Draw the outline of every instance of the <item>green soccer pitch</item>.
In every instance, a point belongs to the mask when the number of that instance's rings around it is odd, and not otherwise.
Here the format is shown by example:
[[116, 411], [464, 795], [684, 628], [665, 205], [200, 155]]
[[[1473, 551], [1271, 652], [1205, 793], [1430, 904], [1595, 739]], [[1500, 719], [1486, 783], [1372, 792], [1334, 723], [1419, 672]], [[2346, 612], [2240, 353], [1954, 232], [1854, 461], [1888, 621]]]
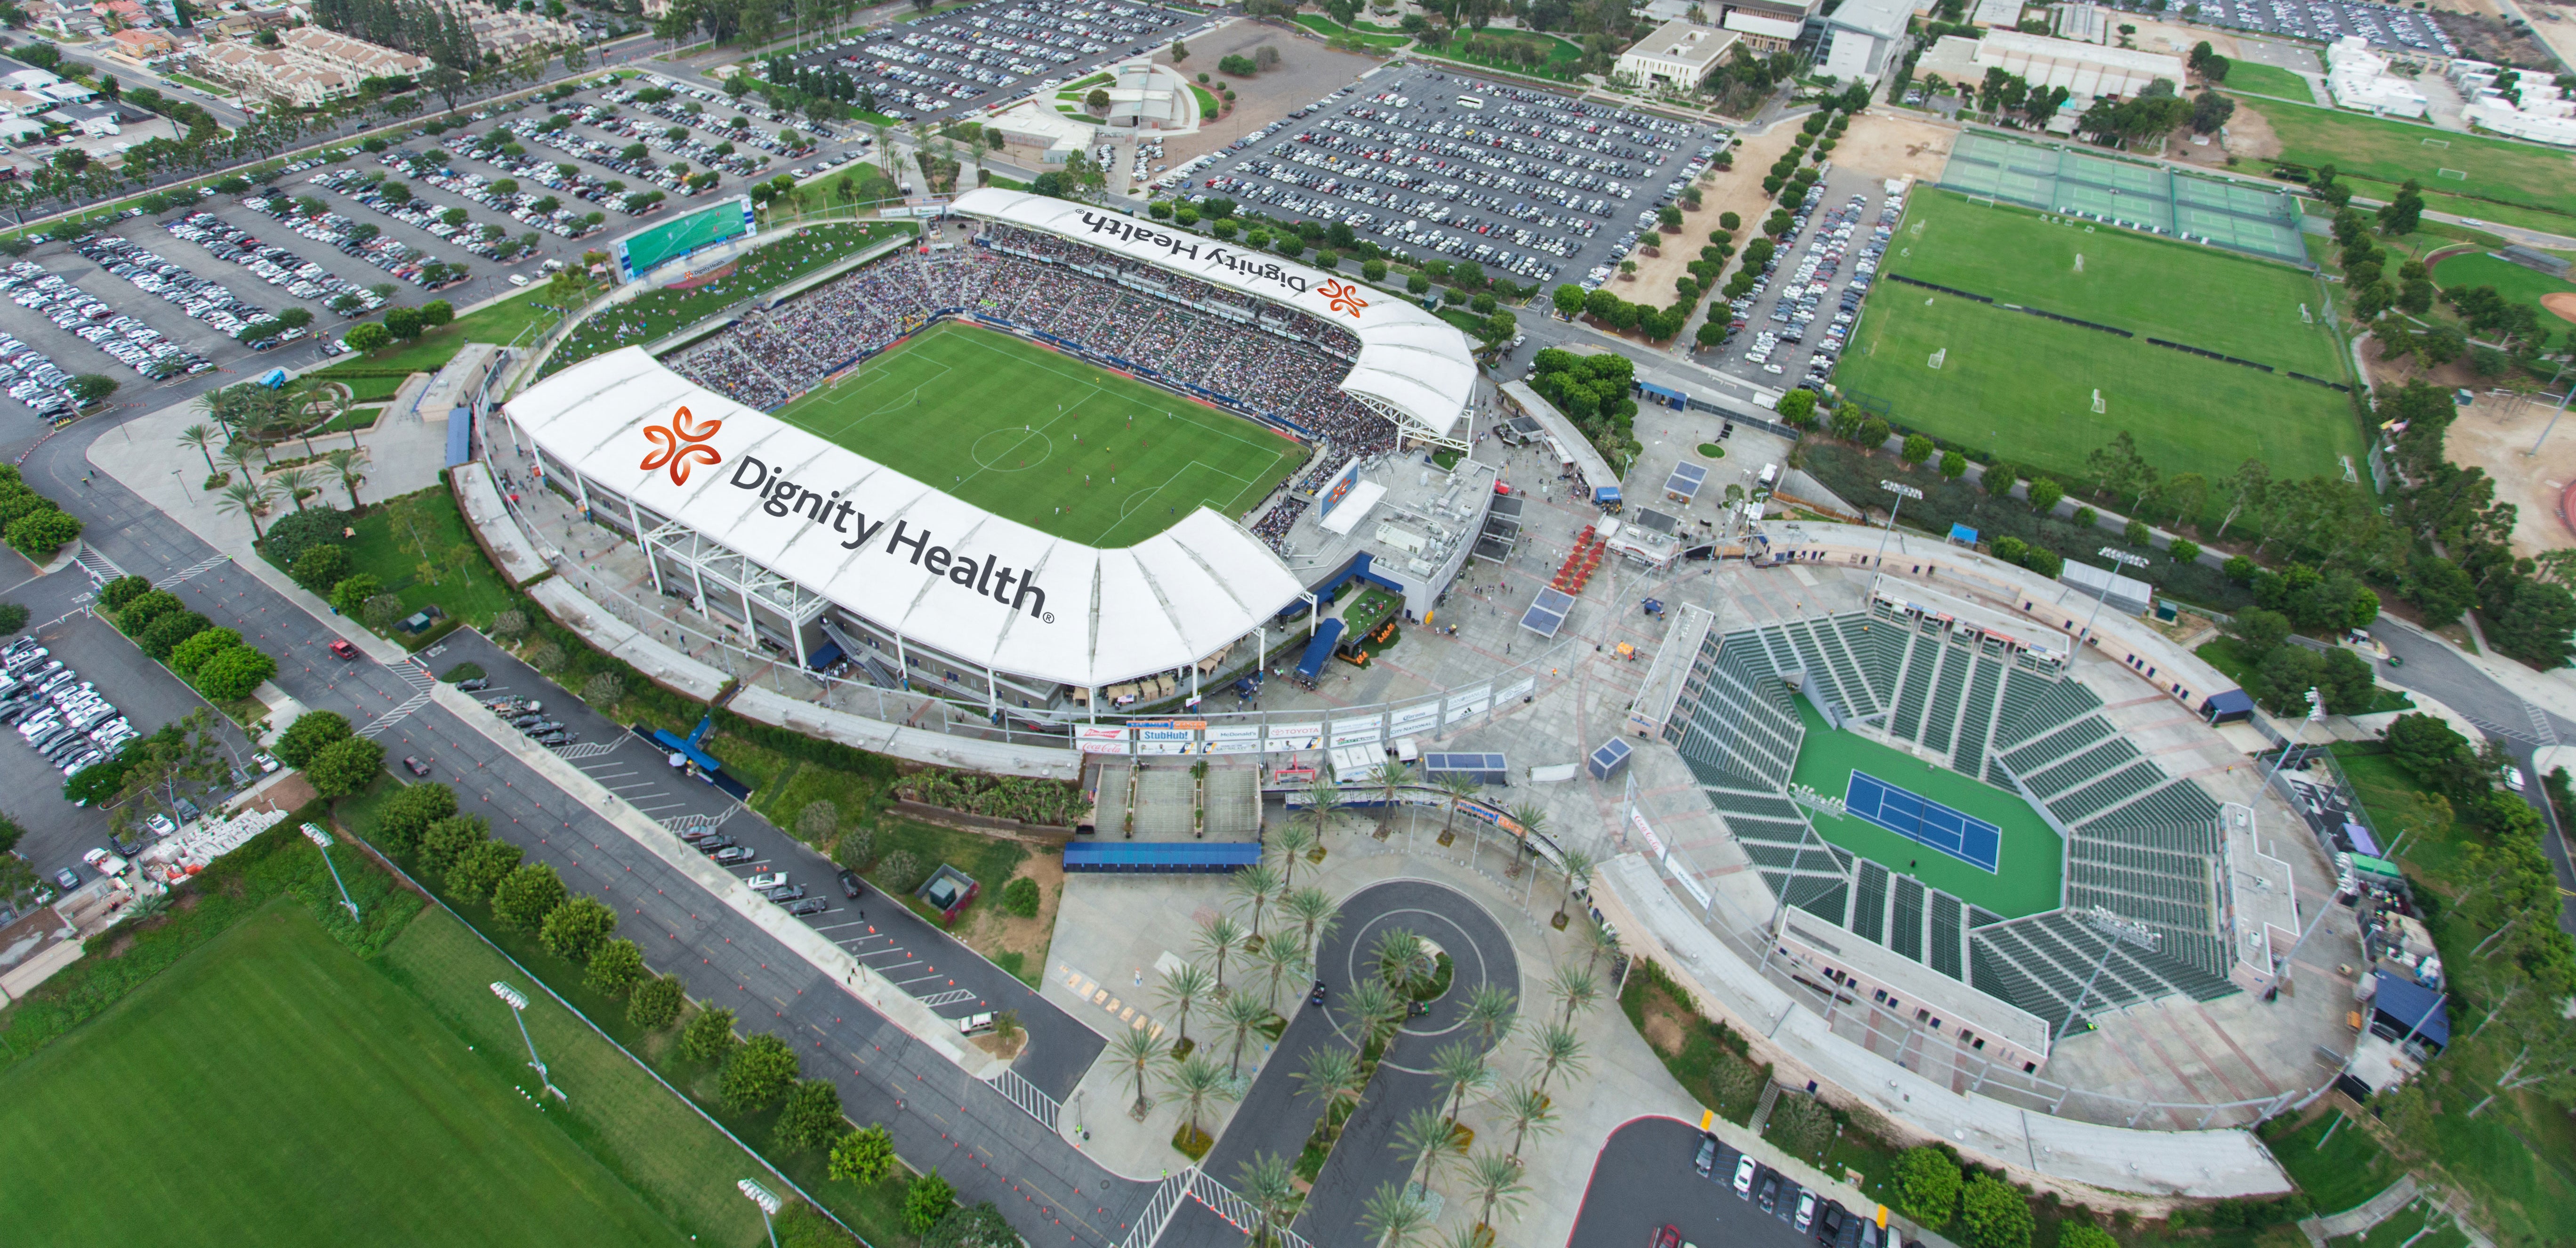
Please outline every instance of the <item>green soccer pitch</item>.
[[[1878, 285], [1835, 378], [1844, 389], [1897, 424], [2051, 471], [2082, 476], [2087, 454], [2125, 429], [2164, 476], [2196, 471], [2216, 482], [2248, 458], [2264, 458], [2277, 478], [2343, 475], [2342, 455], [2359, 464], [2366, 450], [2346, 395], [2284, 375], [2290, 370], [2341, 382], [2346, 379], [2314, 279], [2294, 268], [2109, 227], [2059, 224], [2017, 207], [1973, 204], [1955, 193], [1927, 189], [1916, 194], [1881, 270], [1991, 297], [1993, 305], [1887, 280]], [[2271, 373], [2151, 345], [2150, 336], [2272, 365]], [[2000, 306], [2012, 303], [2131, 331], [2129, 339]], [[2302, 303], [2318, 323], [2302, 321]]]
[[1003, 333], [949, 321], [865, 362], [842, 380], [804, 396], [775, 413], [779, 418], [986, 510], [1059, 536], [1100, 547], [1127, 547], [1165, 529], [1202, 503], [1237, 519], [1298, 466], [1306, 452], [1300, 444], [1259, 425]]
[[1834, 730], [1802, 696], [1793, 698], [1806, 730], [1791, 780], [1828, 797], [1843, 797], [1856, 770], [1997, 826], [2002, 834], [1996, 874], [1856, 818], [1839, 818], [1805, 807], [1818, 833], [1831, 843], [2008, 919], [2059, 908], [2063, 865], [2060, 837], [2024, 800], [1946, 768], [1851, 733]]
[[1, 1212], [13, 1241], [28, 1244], [265, 1245], [280, 1248], [360, 1243], [625, 1245], [683, 1243], [686, 1235], [578, 1145], [503, 1074], [383, 972], [338, 945], [301, 908], [281, 904], [259, 912], [0, 1077]]

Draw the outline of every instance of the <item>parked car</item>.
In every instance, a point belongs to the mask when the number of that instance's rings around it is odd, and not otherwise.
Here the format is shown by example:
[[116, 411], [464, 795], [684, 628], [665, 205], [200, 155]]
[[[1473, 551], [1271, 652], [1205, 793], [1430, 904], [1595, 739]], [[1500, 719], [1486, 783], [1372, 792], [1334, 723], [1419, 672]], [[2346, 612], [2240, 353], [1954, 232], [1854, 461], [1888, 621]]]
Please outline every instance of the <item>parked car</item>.
[[252, 756], [252, 760], [257, 766], [262, 774], [274, 773], [280, 768], [281, 764], [274, 756], [265, 751], [257, 751]]
[[731, 837], [720, 834], [698, 837], [693, 843], [704, 853], [714, 854], [728, 848], [736, 847], [736, 843]]
[[402, 761], [404, 768], [416, 777], [428, 777], [431, 773], [431, 767], [414, 756], [405, 756]]
[[1740, 1198], [1749, 1198], [1758, 1164], [1752, 1157], [1746, 1156], [1739, 1159], [1732, 1185], [1733, 1189]]
[[362, 655], [356, 646], [346, 639], [334, 639], [327, 647], [331, 654], [344, 661], [355, 661]]
[[80, 878], [76, 870], [67, 867], [58, 871], [55, 877], [56, 882], [67, 892], [80, 887]]
[[1682, 1248], [1681, 1236], [1677, 1226], [1668, 1224], [1653, 1234], [1650, 1243], [1650, 1248]]
[[718, 864], [728, 865], [749, 860], [757, 856], [757, 851], [748, 846], [734, 845], [718, 851], [712, 856]]
[[177, 826], [167, 814], [156, 812], [147, 818], [146, 825], [156, 837], [165, 837], [177, 832]]
[[744, 882], [753, 890], [763, 892], [786, 884], [789, 880], [785, 872], [763, 872], [747, 877]]
[[829, 908], [827, 900], [820, 898], [807, 898], [790, 904], [787, 908], [787, 913], [796, 916], [805, 916], [823, 912]]
[[1716, 1156], [1718, 1141], [1713, 1134], [1703, 1133], [1696, 1152], [1693, 1163], [1695, 1171], [1702, 1177], [1709, 1177]]
[[843, 869], [838, 872], [838, 880], [847, 898], [856, 899], [863, 895], [861, 881], [854, 871]]
[[803, 886], [789, 884], [766, 890], [765, 896], [773, 902], [782, 904], [803, 899], [807, 891]]

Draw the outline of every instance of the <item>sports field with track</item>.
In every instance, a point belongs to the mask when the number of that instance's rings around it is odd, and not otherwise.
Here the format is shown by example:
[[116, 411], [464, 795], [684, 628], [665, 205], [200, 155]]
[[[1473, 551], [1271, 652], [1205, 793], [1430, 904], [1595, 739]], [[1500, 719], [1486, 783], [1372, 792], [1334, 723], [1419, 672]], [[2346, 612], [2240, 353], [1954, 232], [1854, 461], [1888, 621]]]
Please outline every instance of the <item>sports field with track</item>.
[[1237, 520], [1303, 461], [1303, 446], [1251, 422], [1007, 334], [952, 322], [933, 327], [778, 411], [777, 417], [1000, 516], [1095, 547], [1127, 547], [1159, 532], [1202, 504]]
[[1834, 728], [1801, 696], [1793, 700], [1806, 730], [1791, 780], [1828, 797], [1845, 798], [1856, 772], [1991, 825], [2001, 834], [1994, 872], [1858, 817], [1836, 818], [1812, 807], [1805, 808], [1817, 832], [1829, 842], [2003, 917], [2013, 918], [2058, 908], [2063, 865], [2060, 837], [2019, 797], [1861, 736]]
[[[2342, 456], [2362, 457], [2364, 446], [2346, 395], [2287, 375], [2290, 370], [2339, 382], [2346, 380], [2314, 277], [2294, 267], [2003, 205], [1972, 204], [1956, 193], [1927, 189], [1914, 196], [1881, 271], [1989, 297], [1991, 304], [1889, 280], [1875, 289], [1835, 379], [1845, 390], [1895, 423], [2052, 471], [2081, 476], [2087, 454], [2125, 429], [2164, 476], [2196, 471], [2215, 481], [2251, 456], [2266, 459], [2276, 477], [2343, 476]], [[2270, 373], [2151, 344], [2153, 337], [2272, 366]], [[2130, 331], [2129, 338], [2004, 307], [2017, 305]]]

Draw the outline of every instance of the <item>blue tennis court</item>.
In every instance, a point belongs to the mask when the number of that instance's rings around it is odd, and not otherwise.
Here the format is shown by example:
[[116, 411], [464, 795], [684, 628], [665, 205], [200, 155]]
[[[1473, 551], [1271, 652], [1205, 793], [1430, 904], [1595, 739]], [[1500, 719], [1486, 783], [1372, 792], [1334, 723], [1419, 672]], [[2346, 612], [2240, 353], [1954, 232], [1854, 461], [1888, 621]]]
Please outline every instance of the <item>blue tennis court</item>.
[[1847, 811], [1851, 816], [1991, 873], [1998, 871], [2001, 829], [1997, 826], [1854, 769], [1847, 792]]

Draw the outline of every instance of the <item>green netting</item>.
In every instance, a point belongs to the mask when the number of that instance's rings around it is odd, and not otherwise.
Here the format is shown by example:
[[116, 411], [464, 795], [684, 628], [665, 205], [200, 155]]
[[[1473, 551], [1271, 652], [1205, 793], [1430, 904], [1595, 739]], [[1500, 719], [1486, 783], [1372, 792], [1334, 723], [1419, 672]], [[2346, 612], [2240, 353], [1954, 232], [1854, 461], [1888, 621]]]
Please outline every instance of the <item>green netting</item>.
[[2308, 264], [2295, 201], [2286, 194], [2078, 152], [1978, 134], [1964, 134], [1956, 141], [1939, 185], [2028, 207], [2172, 235], [2268, 258]]

